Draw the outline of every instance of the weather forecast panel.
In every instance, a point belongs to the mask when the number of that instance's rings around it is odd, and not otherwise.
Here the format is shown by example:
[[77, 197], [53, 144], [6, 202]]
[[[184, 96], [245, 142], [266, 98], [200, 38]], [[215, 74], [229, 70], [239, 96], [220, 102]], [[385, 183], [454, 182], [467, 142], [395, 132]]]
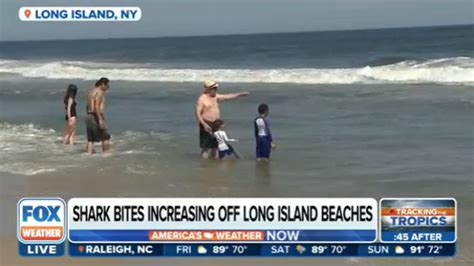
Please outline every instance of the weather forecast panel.
[[456, 240], [456, 201], [453, 199], [443, 199], [439, 198], [429, 199], [421, 199], [415, 198], [411, 199], [403, 198], [397, 199], [381, 199], [380, 206], [381, 215], [380, 220], [381, 224], [380, 229], [380, 239], [382, 242], [415, 243], [422, 243], [426, 242], [437, 243], [454, 243]]

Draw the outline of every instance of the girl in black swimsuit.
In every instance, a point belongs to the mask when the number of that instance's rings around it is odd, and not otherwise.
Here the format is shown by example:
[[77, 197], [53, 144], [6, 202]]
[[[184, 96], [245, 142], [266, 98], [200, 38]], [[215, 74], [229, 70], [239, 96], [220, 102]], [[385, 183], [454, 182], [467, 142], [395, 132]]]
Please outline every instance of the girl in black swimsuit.
[[74, 85], [70, 84], [67, 89], [64, 99], [65, 113], [66, 113], [65, 117], [66, 123], [64, 133], [64, 137], [63, 144], [74, 144], [74, 139], [76, 128], [76, 119], [77, 115], [76, 110], [76, 104], [75, 97], [77, 93], [78, 88]]

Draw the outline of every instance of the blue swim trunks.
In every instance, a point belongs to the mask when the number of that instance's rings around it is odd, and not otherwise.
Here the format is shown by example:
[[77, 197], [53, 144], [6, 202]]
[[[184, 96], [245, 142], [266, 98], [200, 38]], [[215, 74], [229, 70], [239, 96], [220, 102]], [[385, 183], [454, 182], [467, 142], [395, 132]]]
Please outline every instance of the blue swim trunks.
[[259, 158], [265, 158], [269, 159], [270, 158], [271, 146], [271, 142], [267, 136], [258, 136], [256, 139], [256, 157]]
[[232, 147], [229, 147], [229, 149], [221, 151], [220, 149], [219, 152], [219, 159], [223, 159], [224, 157], [233, 155], [234, 151]]

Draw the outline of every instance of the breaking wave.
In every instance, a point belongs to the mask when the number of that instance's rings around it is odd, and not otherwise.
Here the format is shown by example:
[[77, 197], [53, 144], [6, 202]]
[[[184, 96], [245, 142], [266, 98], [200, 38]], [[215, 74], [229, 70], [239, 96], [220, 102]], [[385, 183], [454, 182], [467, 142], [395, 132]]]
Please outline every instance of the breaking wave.
[[48, 62], [0, 60], [0, 73], [9, 74], [15, 74], [30, 78], [65, 79], [73, 79], [94, 80], [104, 75], [113, 80], [140, 81], [173, 82], [198, 82], [211, 77], [222, 82], [249, 83], [288, 83], [311, 84], [350, 84], [357, 83], [368, 84], [389, 83], [402, 84], [407, 83], [412, 84], [431, 83], [454, 84], [474, 84], [474, 59], [469, 57], [454, 57], [421, 61], [409, 60], [391, 64], [374, 66], [367, 66], [359, 68], [291, 68], [269, 69], [171, 69], [161, 68], [152, 64], [102, 63], [75, 61], [62, 61]]

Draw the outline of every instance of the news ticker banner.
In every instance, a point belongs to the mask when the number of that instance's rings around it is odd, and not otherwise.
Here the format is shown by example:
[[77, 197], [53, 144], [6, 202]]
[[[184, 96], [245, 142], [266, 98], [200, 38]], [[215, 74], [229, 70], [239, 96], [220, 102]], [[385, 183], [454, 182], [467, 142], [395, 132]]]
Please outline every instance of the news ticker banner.
[[[19, 254], [25, 256], [62, 256], [67, 248], [70, 256], [78, 257], [145, 256], [453, 256], [455, 252], [456, 228], [456, 203], [454, 199], [382, 199], [379, 204], [374, 198], [72, 198], [66, 203], [61, 198], [23, 198], [18, 203], [18, 228]], [[381, 243], [375, 243], [379, 235]]]

